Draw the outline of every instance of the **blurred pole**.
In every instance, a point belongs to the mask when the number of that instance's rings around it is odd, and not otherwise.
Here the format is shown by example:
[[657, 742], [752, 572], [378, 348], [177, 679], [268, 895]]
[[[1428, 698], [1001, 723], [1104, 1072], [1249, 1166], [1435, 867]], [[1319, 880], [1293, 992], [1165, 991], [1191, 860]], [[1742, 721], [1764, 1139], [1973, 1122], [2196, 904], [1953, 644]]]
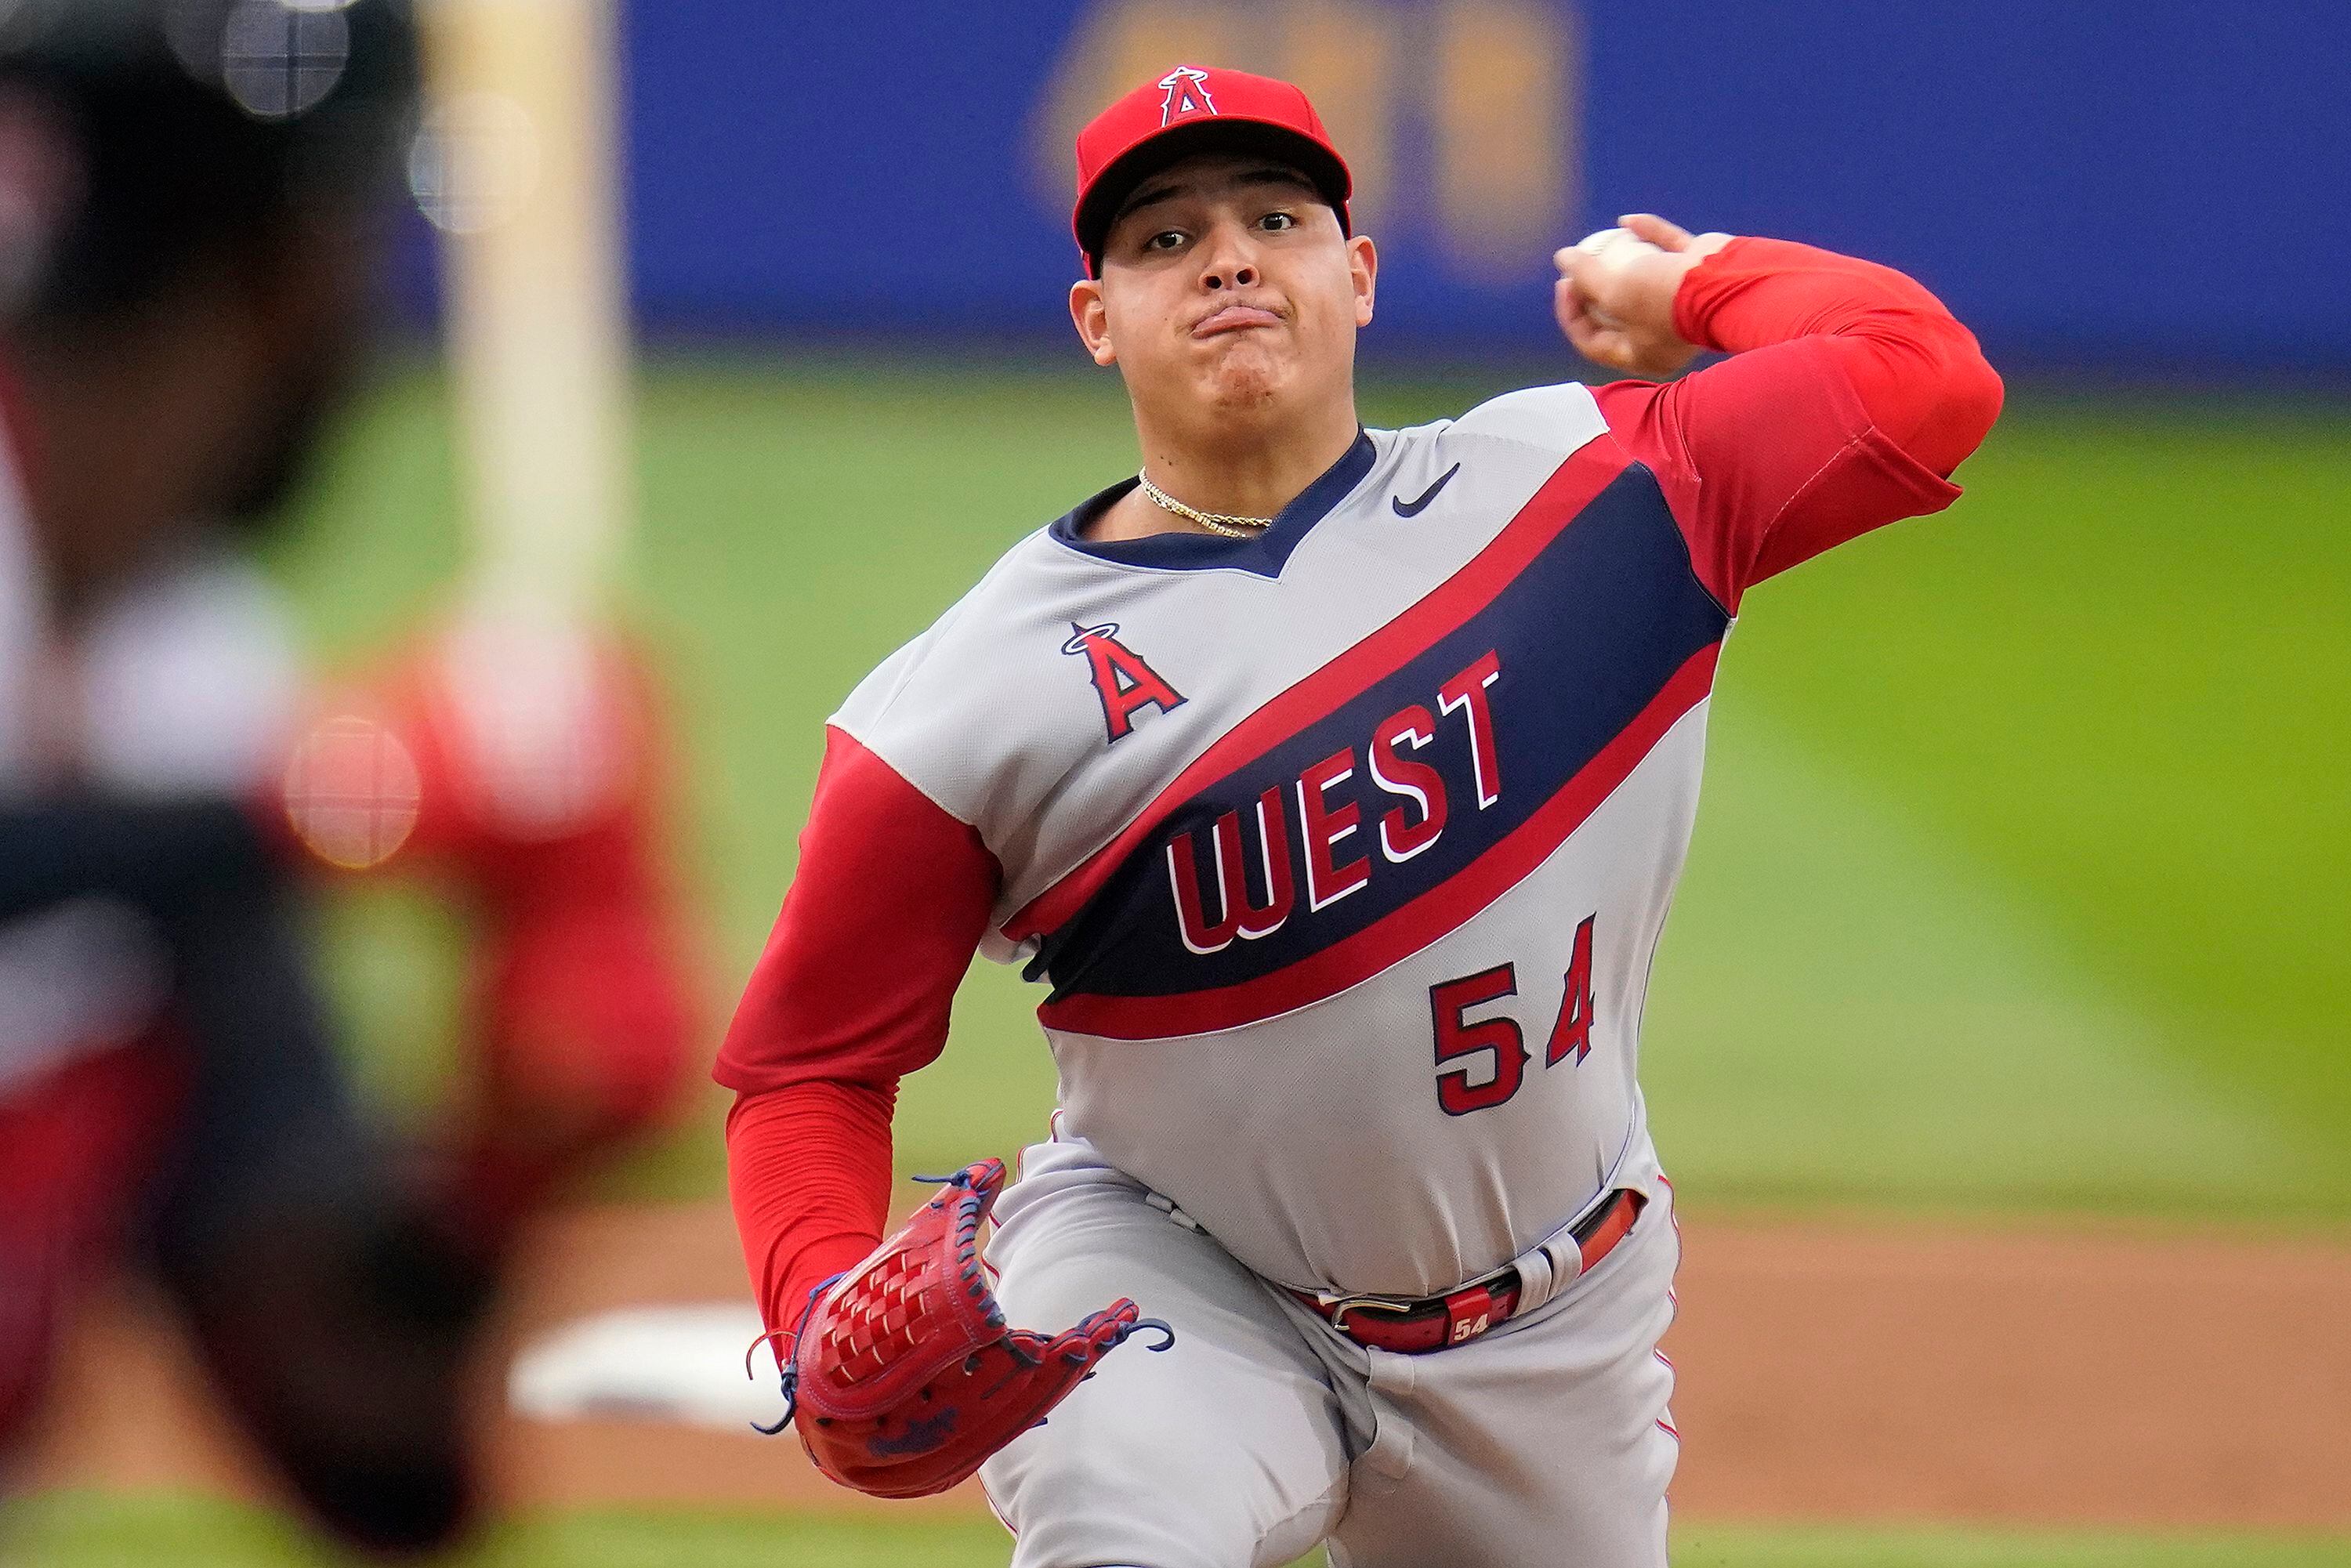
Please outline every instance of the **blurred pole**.
[[468, 598], [496, 619], [559, 623], [599, 607], [611, 581], [632, 510], [628, 475], [629, 346], [619, 209], [615, 15], [612, 0], [423, 0], [431, 110], [417, 156], [417, 196], [445, 236], [449, 356], [476, 548]]
[[422, 0], [430, 108], [412, 172], [420, 205], [445, 235], [448, 354], [474, 550], [453, 622], [438, 651], [497, 819], [560, 831], [613, 792], [622, 746], [600, 699], [594, 628], [603, 617], [632, 521], [630, 340], [620, 209], [615, 0]]

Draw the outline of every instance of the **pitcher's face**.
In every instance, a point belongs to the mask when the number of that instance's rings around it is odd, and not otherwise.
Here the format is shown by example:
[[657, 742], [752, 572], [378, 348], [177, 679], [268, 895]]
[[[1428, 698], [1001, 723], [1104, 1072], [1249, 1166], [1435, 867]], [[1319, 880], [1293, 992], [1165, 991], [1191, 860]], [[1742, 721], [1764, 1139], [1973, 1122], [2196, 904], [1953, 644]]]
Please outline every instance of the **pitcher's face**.
[[1345, 235], [1337, 216], [1302, 172], [1272, 159], [1219, 153], [1187, 159], [1141, 183], [1113, 222], [1102, 248], [1100, 279], [1081, 281], [1071, 291], [1072, 317], [1097, 363], [1119, 366], [1138, 408], [1169, 418], [1264, 417], [1332, 396], [1351, 396], [1356, 332], [1371, 319], [1377, 259], [1370, 240]]

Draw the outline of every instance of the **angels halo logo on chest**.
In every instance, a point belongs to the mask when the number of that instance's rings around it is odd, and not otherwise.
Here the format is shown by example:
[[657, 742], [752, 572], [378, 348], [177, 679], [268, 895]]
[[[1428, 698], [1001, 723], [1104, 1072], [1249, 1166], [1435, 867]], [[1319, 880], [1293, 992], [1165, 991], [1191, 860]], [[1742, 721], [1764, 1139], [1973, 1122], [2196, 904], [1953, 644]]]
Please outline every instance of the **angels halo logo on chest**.
[[1109, 622], [1089, 626], [1071, 622], [1070, 637], [1061, 645], [1063, 654], [1087, 659], [1092, 685], [1102, 707], [1108, 743], [1113, 744], [1133, 732], [1134, 716], [1145, 707], [1169, 713], [1187, 700], [1145, 660], [1119, 640], [1119, 623]]

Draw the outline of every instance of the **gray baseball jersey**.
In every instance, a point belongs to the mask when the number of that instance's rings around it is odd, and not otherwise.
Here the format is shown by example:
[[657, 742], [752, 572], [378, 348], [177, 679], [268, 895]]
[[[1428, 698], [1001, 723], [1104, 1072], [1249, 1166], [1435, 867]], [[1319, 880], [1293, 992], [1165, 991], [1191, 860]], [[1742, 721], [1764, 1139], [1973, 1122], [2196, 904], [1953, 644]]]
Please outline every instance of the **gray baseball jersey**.
[[1660, 495], [1610, 446], [1590, 392], [1573, 384], [1509, 395], [1451, 423], [1364, 435], [1261, 542], [1194, 564], [1186, 535], [1110, 554], [1051, 528], [1022, 543], [938, 625], [862, 685], [834, 721], [983, 837], [1004, 868], [986, 951], [1022, 962], [1054, 987], [1040, 1013], [1060, 1069], [1065, 1126], [1185, 1208], [1259, 1274], [1291, 1284], [1421, 1294], [1448, 1287], [1520, 1251], [1595, 1193], [1641, 1131], [1634, 1073], [1642, 991], [1694, 810], [1708, 674], [1728, 618], [1690, 573]]
[[[1085, 523], [1134, 484], [1116, 486], [1013, 548], [968, 595], [860, 685], [840, 710], [800, 879], [720, 1061], [720, 1080], [748, 1092], [821, 1075], [881, 1077], [928, 1061], [945, 1025], [903, 1002], [908, 972], [961, 963], [955, 939], [920, 930], [904, 886], [875, 869], [893, 854], [943, 905], [978, 892], [970, 936], [1052, 988], [1039, 1011], [1059, 1066], [1064, 1129], [1191, 1214], [1254, 1271], [1303, 1289], [1429, 1295], [1500, 1265], [1578, 1213], [1646, 1143], [1635, 1071], [1646, 977], [1693, 825], [1713, 664], [1746, 581], [1882, 520], [1948, 503], [1952, 486], [1854, 434], [1855, 410], [1813, 388], [1837, 384], [1763, 354], [1789, 387], [1754, 447], [1787, 471], [1698, 484], [1646, 385], [1536, 387], [1420, 428], [1368, 432], [1256, 539], [1170, 533], [1129, 542], [1089, 540]], [[819, 963], [824, 932], [907, 931], [890, 1009], [874, 1001], [880, 961], [843, 950]], [[1817, 493], [1809, 508], [1759, 506], [1772, 484]], [[844, 856], [837, 843], [863, 835], [902, 841]], [[1774, 534], [1775, 518], [1802, 512], [1804, 538]]]

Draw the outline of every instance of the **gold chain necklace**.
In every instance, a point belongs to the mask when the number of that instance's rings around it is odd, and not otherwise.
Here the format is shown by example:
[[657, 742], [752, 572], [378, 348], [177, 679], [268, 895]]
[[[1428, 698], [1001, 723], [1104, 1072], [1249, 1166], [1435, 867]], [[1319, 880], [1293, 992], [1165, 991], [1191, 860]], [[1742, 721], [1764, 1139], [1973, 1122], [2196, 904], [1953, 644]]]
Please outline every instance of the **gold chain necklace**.
[[1269, 527], [1275, 519], [1205, 512], [1177, 501], [1158, 487], [1144, 474], [1138, 473], [1138, 484], [1147, 498], [1164, 509], [1199, 524], [1217, 535], [1236, 538], [1251, 538]]

